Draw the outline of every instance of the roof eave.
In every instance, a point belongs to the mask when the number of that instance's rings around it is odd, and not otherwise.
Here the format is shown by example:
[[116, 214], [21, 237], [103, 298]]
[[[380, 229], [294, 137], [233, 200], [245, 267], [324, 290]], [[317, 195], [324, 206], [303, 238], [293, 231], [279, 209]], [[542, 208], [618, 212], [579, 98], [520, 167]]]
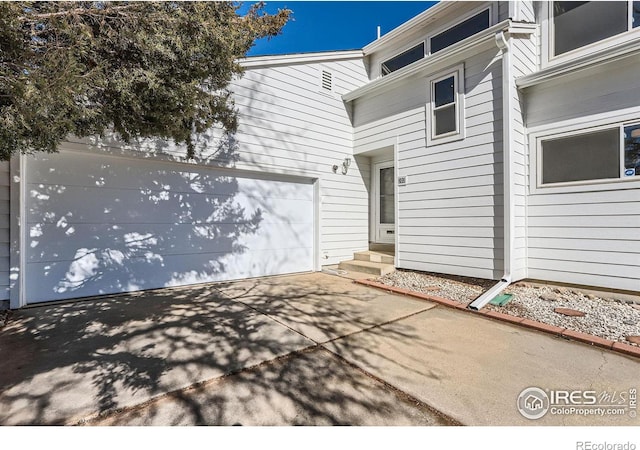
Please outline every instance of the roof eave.
[[303, 53], [276, 55], [259, 56], [249, 57], [238, 60], [238, 62], [242, 67], [247, 68], [269, 67], [274, 66], [281, 65], [302, 64], [306, 63], [330, 61], [354, 59], [358, 59], [364, 56], [362, 50], [349, 50], [347, 51], [335, 51], [325, 52]]
[[495, 40], [496, 33], [502, 32], [506, 32], [512, 35], [528, 35], [535, 32], [537, 25], [533, 24], [513, 23], [509, 18], [471, 37], [459, 42], [444, 50], [433, 55], [431, 55], [386, 76], [372, 81], [367, 84], [347, 93], [342, 96], [343, 101], [348, 102], [368, 94], [375, 92], [381, 92], [413, 76], [430, 69], [445, 62], [456, 58], [472, 49]]
[[612, 48], [606, 48], [569, 61], [551, 66], [532, 74], [516, 79], [516, 86], [521, 89], [531, 87], [557, 78], [563, 75], [580, 71], [640, 54], [640, 37], [639, 37]]

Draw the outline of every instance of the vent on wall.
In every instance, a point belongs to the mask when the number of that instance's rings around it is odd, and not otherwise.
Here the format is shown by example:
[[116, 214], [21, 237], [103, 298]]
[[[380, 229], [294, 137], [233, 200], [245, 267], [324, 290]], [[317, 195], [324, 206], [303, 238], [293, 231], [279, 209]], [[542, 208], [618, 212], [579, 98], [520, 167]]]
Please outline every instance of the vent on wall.
[[332, 92], [332, 73], [328, 71], [324, 70], [322, 70], [321, 79], [321, 86], [323, 90], [324, 91], [328, 92]]

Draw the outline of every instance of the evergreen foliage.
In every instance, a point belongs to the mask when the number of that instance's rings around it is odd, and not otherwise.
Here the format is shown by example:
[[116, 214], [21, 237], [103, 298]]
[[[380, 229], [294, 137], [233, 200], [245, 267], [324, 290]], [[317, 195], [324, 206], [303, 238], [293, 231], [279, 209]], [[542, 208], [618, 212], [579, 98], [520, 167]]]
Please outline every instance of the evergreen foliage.
[[125, 141], [140, 137], [157, 137], [187, 144], [188, 156], [193, 156], [192, 137], [215, 125], [220, 125], [229, 133], [237, 128], [236, 112], [228, 90], [228, 83], [243, 72], [236, 60], [244, 57], [256, 39], [278, 35], [288, 19], [290, 11], [282, 10], [272, 15], [266, 14], [262, 4], [253, 5], [244, 16], [239, 15], [239, 5], [232, 2], [0, 2], [0, 159], [7, 160], [16, 152], [55, 152], [62, 140], [69, 135], [84, 137], [114, 131]]

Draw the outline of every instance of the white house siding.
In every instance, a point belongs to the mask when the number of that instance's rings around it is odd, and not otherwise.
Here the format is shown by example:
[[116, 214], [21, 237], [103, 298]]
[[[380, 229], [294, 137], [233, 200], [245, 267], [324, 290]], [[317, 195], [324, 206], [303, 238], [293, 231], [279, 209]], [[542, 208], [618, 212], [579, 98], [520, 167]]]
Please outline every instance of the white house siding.
[[[370, 169], [367, 159], [353, 158], [353, 131], [350, 119], [341, 96], [365, 83], [367, 79], [362, 60], [313, 63], [248, 70], [243, 78], [233, 85], [234, 97], [240, 112], [240, 126], [237, 137], [239, 146], [237, 167], [304, 175], [320, 179], [321, 216], [320, 229], [321, 239], [320, 246], [321, 264], [335, 264], [343, 260], [352, 258], [354, 251], [368, 248], [368, 187], [370, 176]], [[333, 93], [322, 93], [320, 78], [322, 69], [333, 74]], [[352, 158], [351, 165], [346, 176], [341, 173], [342, 163], [346, 157]], [[340, 166], [336, 174], [332, 169], [333, 165]]]
[[518, 9], [518, 13], [517, 20], [523, 22], [532, 23], [536, 23], [535, 16], [535, 5], [533, 1], [520, 0], [516, 0], [515, 2]]
[[510, 19], [517, 22], [535, 23], [535, 6], [533, 1], [523, 0], [513, 0], [509, 1], [499, 1], [499, 21]]
[[400, 86], [378, 95], [359, 98], [354, 103], [355, 141], [354, 151], [358, 153], [379, 148], [381, 142], [397, 141], [398, 174], [408, 176], [408, 185], [398, 187], [399, 216], [397, 222], [399, 231], [397, 252], [399, 267], [404, 268], [494, 279], [500, 277], [503, 271], [502, 188], [502, 140], [501, 62], [497, 56], [497, 47], [476, 54], [465, 61], [465, 102], [466, 138], [462, 141], [426, 147], [425, 105], [427, 101], [428, 75], [408, 81]]
[[[528, 262], [530, 278], [629, 290], [640, 291], [640, 181], [627, 181], [601, 184], [588, 183], [570, 188], [539, 188], [528, 197]], [[628, 59], [563, 77], [525, 90], [527, 127], [534, 136], [562, 129], [580, 130], [591, 126], [615, 121], [640, 120], [640, 63]], [[533, 184], [536, 169], [532, 167]]]
[[[524, 101], [523, 94], [511, 82], [512, 109], [511, 138], [511, 155], [514, 168], [512, 175], [513, 192], [515, 199], [515, 207], [514, 216], [515, 220], [513, 245], [512, 280], [527, 278], [527, 229], [526, 225], [527, 215], [527, 198], [529, 191], [528, 144], [524, 121]], [[537, 39], [535, 34], [527, 38], [515, 38], [511, 40], [510, 46], [512, 70], [512, 75], [515, 79], [533, 73], [537, 68], [537, 60], [535, 52]]]
[[9, 268], [10, 246], [9, 234], [10, 220], [10, 183], [9, 162], [0, 162], [0, 300], [9, 300]]

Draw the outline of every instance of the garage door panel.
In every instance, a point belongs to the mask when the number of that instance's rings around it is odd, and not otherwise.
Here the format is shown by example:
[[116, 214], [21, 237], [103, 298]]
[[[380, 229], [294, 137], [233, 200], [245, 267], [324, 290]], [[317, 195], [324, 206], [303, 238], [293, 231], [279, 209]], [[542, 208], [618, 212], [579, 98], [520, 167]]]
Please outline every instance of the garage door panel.
[[249, 251], [237, 254], [225, 254], [222, 258], [211, 260], [204, 254], [197, 257], [199, 263], [198, 268], [208, 264], [211, 269], [207, 272], [195, 269], [189, 272], [177, 271], [166, 286], [176, 286], [211, 281], [222, 281], [232, 279], [237, 279], [309, 271], [313, 270], [312, 262], [313, 250], [308, 248], [302, 248], [255, 251]]
[[[270, 198], [263, 199], [250, 196], [239, 192], [233, 195], [224, 195], [197, 193], [175, 193], [168, 191], [145, 193], [123, 189], [105, 189], [96, 187], [58, 186], [55, 192], [51, 191], [44, 193], [33, 188], [30, 192], [34, 193], [30, 200], [27, 212], [27, 221], [29, 225], [52, 223], [66, 226], [83, 223], [215, 223], [236, 223], [250, 221], [259, 209], [262, 221], [279, 221], [285, 219], [291, 223], [307, 223], [311, 220], [308, 207], [310, 200], [296, 199]], [[87, 198], [100, 198], [100, 202], [86, 202]]]
[[124, 258], [115, 251], [108, 249], [101, 249], [78, 254], [77, 260], [30, 264], [30, 274], [38, 278], [39, 282], [27, 284], [30, 303], [34, 303], [73, 298], [207, 282], [212, 282], [297, 272], [311, 271], [312, 249], [308, 248], [246, 251], [241, 253], [224, 252], [207, 254], [162, 256], [156, 255], [139, 258]]
[[[182, 164], [159, 163], [151, 161], [142, 161], [99, 155], [87, 155], [78, 153], [66, 158], [58, 158], [59, 154], [49, 156], [45, 155], [29, 161], [29, 179], [33, 181], [32, 186], [44, 191], [75, 187], [92, 187], [131, 190], [151, 193], [169, 191], [175, 193], [214, 193], [218, 195], [232, 195], [240, 191], [257, 198], [274, 198], [312, 200], [312, 191], [296, 189], [299, 182], [294, 183], [269, 179], [257, 179], [245, 174], [235, 172], [227, 169], [223, 170]], [[73, 159], [73, 163], [69, 165], [69, 159]]]
[[77, 258], [77, 254], [85, 249], [99, 249], [122, 253], [126, 258], [143, 257], [149, 254], [158, 256], [183, 255], [192, 253], [229, 252], [241, 249], [252, 251], [271, 249], [275, 247], [290, 249], [309, 246], [313, 239], [313, 223], [291, 224], [286, 228], [280, 223], [271, 223], [259, 222], [259, 233], [246, 233], [245, 229], [233, 224], [206, 224], [194, 226], [190, 224], [148, 224], [143, 227], [135, 224], [75, 224], [64, 228], [51, 224], [32, 226], [30, 243], [25, 251], [28, 262], [71, 261]]
[[28, 158], [27, 171], [26, 298], [29, 303], [122, 292], [209, 281], [218, 281], [312, 270], [314, 233], [313, 185], [305, 182], [248, 178], [246, 174], [234, 178], [234, 172], [214, 170], [147, 161], [134, 161], [122, 158], [62, 153]]
[[305, 190], [298, 189], [295, 183], [284, 181], [267, 180], [259, 179], [239, 178], [238, 181], [241, 193], [256, 199], [295, 199], [313, 201], [313, 190], [309, 189]]

